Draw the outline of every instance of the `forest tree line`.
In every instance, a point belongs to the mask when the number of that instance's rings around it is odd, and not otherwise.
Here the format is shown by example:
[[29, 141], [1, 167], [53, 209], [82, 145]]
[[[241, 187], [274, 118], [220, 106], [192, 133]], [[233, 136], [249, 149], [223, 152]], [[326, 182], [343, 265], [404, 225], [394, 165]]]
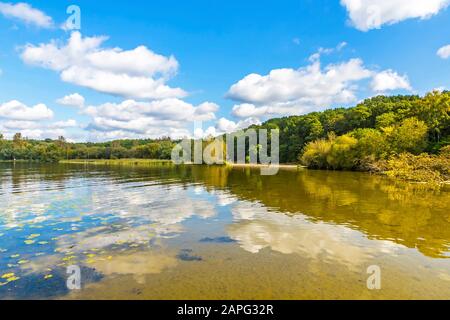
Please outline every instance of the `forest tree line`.
[[[308, 156], [313, 156], [314, 149], [327, 148], [329, 144], [336, 145], [335, 152], [339, 149], [346, 149], [353, 150], [357, 143], [360, 154], [356, 156], [362, 159], [367, 157], [384, 158], [390, 155], [406, 152], [417, 154], [424, 152], [437, 154], [441, 148], [450, 144], [450, 92], [440, 92], [434, 91], [423, 97], [413, 95], [405, 96], [379, 96], [365, 100], [354, 107], [332, 109], [321, 112], [315, 112], [300, 116], [294, 116], [270, 120], [257, 128], [280, 129], [280, 160], [284, 163], [295, 163], [307, 153], [304, 161], [308, 161]], [[335, 164], [331, 161], [327, 165], [331, 168], [348, 168], [349, 163]], [[311, 161], [319, 161], [315, 164], [322, 168], [319, 157]]]
[[61, 160], [82, 159], [90, 160], [101, 159], [118, 159], [129, 158], [152, 159], [159, 159], [170, 160], [171, 156], [172, 150], [176, 143], [169, 138], [165, 138], [154, 140], [150, 139], [138, 140], [122, 140], [100, 143], [68, 143], [64, 137], [60, 137], [56, 140], [47, 139], [45, 140], [33, 140], [22, 137], [21, 133], [16, 133], [12, 140], [5, 140], [0, 133], [0, 160], [6, 161], [19, 160], [46, 162], [57, 162]]

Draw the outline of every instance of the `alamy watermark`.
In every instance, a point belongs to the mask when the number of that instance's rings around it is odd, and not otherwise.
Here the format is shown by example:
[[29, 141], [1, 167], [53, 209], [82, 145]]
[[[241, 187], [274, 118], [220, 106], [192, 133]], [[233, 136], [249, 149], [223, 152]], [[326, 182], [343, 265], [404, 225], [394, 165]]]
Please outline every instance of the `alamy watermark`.
[[63, 26], [63, 29], [66, 30], [70, 31], [75, 30], [81, 30], [81, 10], [79, 6], [75, 5], [71, 5], [67, 8], [66, 12], [69, 16]]
[[176, 164], [199, 164], [213, 165], [234, 164], [259, 166], [261, 171], [261, 175], [276, 175], [279, 170], [279, 130], [255, 129], [247, 129], [219, 136], [214, 138], [204, 139], [184, 139], [172, 149], [172, 161]]
[[367, 288], [370, 290], [381, 290], [381, 269], [380, 267], [376, 265], [372, 265], [367, 268], [367, 274], [371, 275], [367, 278]]
[[73, 266], [68, 266], [67, 269], [66, 273], [69, 275], [67, 279], [66, 285], [69, 290], [81, 290], [81, 269], [80, 267], [76, 265], [71, 265]]

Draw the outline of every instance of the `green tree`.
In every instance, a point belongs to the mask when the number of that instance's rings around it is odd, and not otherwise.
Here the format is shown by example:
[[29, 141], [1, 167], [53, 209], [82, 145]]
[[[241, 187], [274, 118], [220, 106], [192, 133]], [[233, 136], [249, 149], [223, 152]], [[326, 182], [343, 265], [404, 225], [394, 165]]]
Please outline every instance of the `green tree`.
[[376, 128], [381, 129], [387, 127], [394, 126], [397, 121], [395, 113], [391, 112], [390, 112], [379, 115], [376, 119]]
[[329, 168], [328, 161], [327, 163], [327, 158], [331, 150], [332, 146], [332, 141], [329, 139], [321, 139], [314, 141], [307, 144], [302, 155], [301, 154], [300, 160], [302, 164], [310, 168], [319, 169], [324, 169]]
[[346, 113], [346, 126], [348, 131], [350, 131], [357, 128], [365, 128], [370, 126], [370, 119], [372, 115], [372, 113], [370, 109], [365, 105], [361, 104], [351, 109]]
[[350, 135], [346, 135], [338, 137], [334, 140], [332, 144], [331, 149], [327, 157], [327, 162], [330, 167], [337, 170], [348, 170], [356, 168], [357, 164], [357, 148], [358, 140]]
[[19, 148], [22, 146], [23, 142], [22, 134], [20, 133], [16, 133], [13, 137], [13, 143], [14, 147]]
[[417, 117], [425, 122], [429, 128], [433, 137], [435, 141], [439, 142], [442, 135], [443, 131], [449, 133], [450, 119], [450, 93], [446, 92], [442, 93], [438, 91], [434, 91], [426, 95], [424, 99], [418, 102], [418, 112]]
[[159, 143], [151, 143], [147, 145], [148, 151], [148, 157], [151, 159], [156, 159], [160, 158], [160, 155], [161, 147]]
[[416, 118], [409, 118], [404, 120], [398, 125], [394, 127], [389, 127], [383, 129], [394, 152], [398, 154], [405, 152], [409, 152], [414, 154], [418, 154], [424, 151], [427, 146], [428, 131], [428, 127], [425, 122], [421, 121]]
[[388, 142], [385, 135], [380, 131], [375, 129], [369, 128], [363, 129], [358, 129], [350, 133], [350, 135], [358, 140], [357, 150], [358, 156], [361, 159], [370, 158], [376, 160], [387, 158], [390, 150]]

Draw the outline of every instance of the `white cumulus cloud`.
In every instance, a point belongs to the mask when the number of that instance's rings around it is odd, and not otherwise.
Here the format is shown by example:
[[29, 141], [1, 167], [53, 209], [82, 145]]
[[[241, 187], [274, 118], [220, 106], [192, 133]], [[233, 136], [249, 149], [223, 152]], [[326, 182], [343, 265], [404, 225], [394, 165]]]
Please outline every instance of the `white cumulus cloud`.
[[128, 98], [145, 99], [156, 99], [177, 98], [187, 96], [186, 92], [179, 88], [171, 88], [165, 83], [178, 71], [178, 62], [173, 56], [167, 57], [156, 54], [144, 46], [140, 46], [132, 50], [125, 51], [119, 48], [101, 48], [102, 44], [106, 41], [108, 37], [84, 37], [78, 32], [73, 32], [66, 45], [62, 45], [55, 41], [38, 45], [26, 45], [21, 54], [21, 58], [25, 63], [53, 70], [59, 73], [63, 81], [92, 89], [100, 92]]
[[8, 138], [12, 138], [15, 133], [19, 132], [25, 137], [32, 139], [46, 139], [48, 138], [55, 139], [61, 136], [69, 137], [69, 141], [73, 133], [65, 130], [68, 129], [78, 127], [78, 124], [76, 120], [71, 119], [54, 122], [50, 121], [53, 116], [53, 112], [41, 104], [31, 108], [27, 107], [19, 102], [15, 101], [13, 101], [0, 105], [0, 131]]
[[394, 24], [407, 19], [415, 18], [426, 19], [438, 13], [449, 5], [450, 0], [341, 0], [341, 4], [346, 8], [351, 22], [356, 28], [362, 31], [367, 31], [373, 29], [377, 29], [386, 24]]
[[296, 69], [276, 69], [271, 71], [266, 75], [250, 74], [231, 86], [227, 94], [228, 98], [240, 102], [232, 108], [232, 115], [241, 119], [251, 118], [266, 119], [270, 117], [298, 115], [309, 112], [318, 111], [338, 105], [347, 104], [357, 101], [357, 95], [362, 84], [371, 79], [371, 89], [378, 92], [401, 89], [413, 90], [406, 75], [402, 76], [390, 69], [379, 72], [366, 67], [361, 59], [356, 58], [322, 67], [320, 60], [322, 54], [342, 49], [347, 43], [343, 42], [335, 49], [319, 49], [319, 52], [310, 57], [310, 65]]
[[58, 99], [56, 102], [61, 105], [74, 107], [81, 108], [84, 106], [85, 102], [85, 98], [81, 95], [77, 93], [75, 93], [63, 97], [63, 98]]
[[372, 72], [364, 66], [362, 60], [354, 59], [338, 64], [331, 64], [322, 69], [319, 59], [315, 58], [311, 65], [298, 69], [278, 69], [270, 71], [269, 75], [250, 74], [232, 86], [228, 92], [227, 97], [243, 103], [233, 108], [233, 114], [241, 118], [250, 117], [259, 117], [265, 114], [275, 114], [284, 115], [297, 114], [311, 110], [327, 107], [335, 103], [348, 103], [356, 100], [355, 91], [355, 82], [372, 77]]
[[51, 28], [54, 24], [52, 18], [47, 15], [43, 12], [39, 10], [34, 8], [30, 5], [26, 3], [19, 3], [15, 4], [3, 2], [0, 2], [0, 13], [6, 17], [11, 18], [22, 21], [27, 24], [34, 25], [38, 27], [45, 28]]
[[32, 107], [29, 107], [22, 103], [16, 100], [12, 100], [12, 101], [4, 103], [0, 105], [0, 118], [15, 120], [31, 121], [42, 120], [47, 120], [52, 118], [54, 114], [52, 110], [48, 108], [45, 104], [38, 104]]
[[243, 103], [243, 104], [236, 105], [233, 107], [232, 114], [237, 117], [241, 118], [256, 117], [261, 117], [265, 115], [270, 113], [270, 108], [265, 106], [259, 108], [252, 104], [247, 103]]
[[99, 140], [106, 140], [111, 136], [123, 138], [137, 137], [135, 136], [154, 138], [165, 136], [176, 138], [191, 136], [190, 127], [194, 121], [209, 121], [215, 119], [219, 106], [213, 103], [207, 102], [195, 106], [179, 99], [166, 99], [147, 102], [141, 102], [133, 100], [127, 100], [120, 103], [107, 103], [97, 106], [89, 106], [83, 109], [82, 113], [91, 117], [91, 123], [85, 128]]
[[217, 121], [216, 128], [217, 133], [231, 133], [248, 128], [252, 125], [257, 125], [261, 124], [260, 120], [259, 119], [250, 117], [244, 120], [238, 121], [240, 122], [235, 122], [231, 120], [225, 118], [221, 118]]
[[383, 92], [389, 90], [396, 90], [401, 89], [410, 90], [412, 89], [407, 76], [402, 76], [392, 70], [386, 70], [381, 72], [374, 75], [371, 85], [372, 90], [378, 92]]
[[437, 51], [437, 55], [443, 59], [448, 59], [450, 56], [450, 45], [447, 45], [442, 47]]
[[272, 70], [268, 75], [264, 76], [257, 74], [250, 74], [231, 87], [228, 93], [228, 97], [239, 101], [256, 104], [266, 104], [280, 102], [301, 100], [316, 105], [332, 102], [347, 102], [354, 97], [350, 83], [367, 78], [371, 76], [371, 71], [364, 67], [361, 59], [352, 59], [347, 62], [329, 65], [322, 71], [320, 62], [317, 60], [305, 68], [296, 69], [280, 69]]
[[33, 121], [26, 121], [14, 120], [10, 120], [3, 123], [2, 122], [2, 126], [8, 130], [21, 130], [32, 129], [36, 129], [40, 128], [40, 126], [39, 122]]
[[78, 126], [78, 125], [77, 121], [73, 119], [67, 119], [69, 120], [58, 121], [51, 124], [50, 123], [50, 127], [55, 129], [74, 128]]

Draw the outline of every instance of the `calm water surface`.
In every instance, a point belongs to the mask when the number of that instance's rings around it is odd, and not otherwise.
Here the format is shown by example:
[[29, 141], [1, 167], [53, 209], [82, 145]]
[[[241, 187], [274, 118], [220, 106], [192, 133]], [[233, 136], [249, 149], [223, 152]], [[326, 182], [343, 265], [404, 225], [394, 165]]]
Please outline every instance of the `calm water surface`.
[[[0, 164], [0, 299], [311, 299], [366, 299], [425, 298], [450, 299], [450, 190], [420, 190], [415, 186], [361, 173], [298, 171], [281, 171], [277, 176], [263, 177], [255, 170], [212, 167], [176, 167], [130, 168], [69, 165]], [[82, 291], [68, 291], [66, 270], [69, 265], [80, 265], [82, 276]], [[367, 289], [367, 267], [378, 264], [382, 271], [382, 289], [375, 292]]]

